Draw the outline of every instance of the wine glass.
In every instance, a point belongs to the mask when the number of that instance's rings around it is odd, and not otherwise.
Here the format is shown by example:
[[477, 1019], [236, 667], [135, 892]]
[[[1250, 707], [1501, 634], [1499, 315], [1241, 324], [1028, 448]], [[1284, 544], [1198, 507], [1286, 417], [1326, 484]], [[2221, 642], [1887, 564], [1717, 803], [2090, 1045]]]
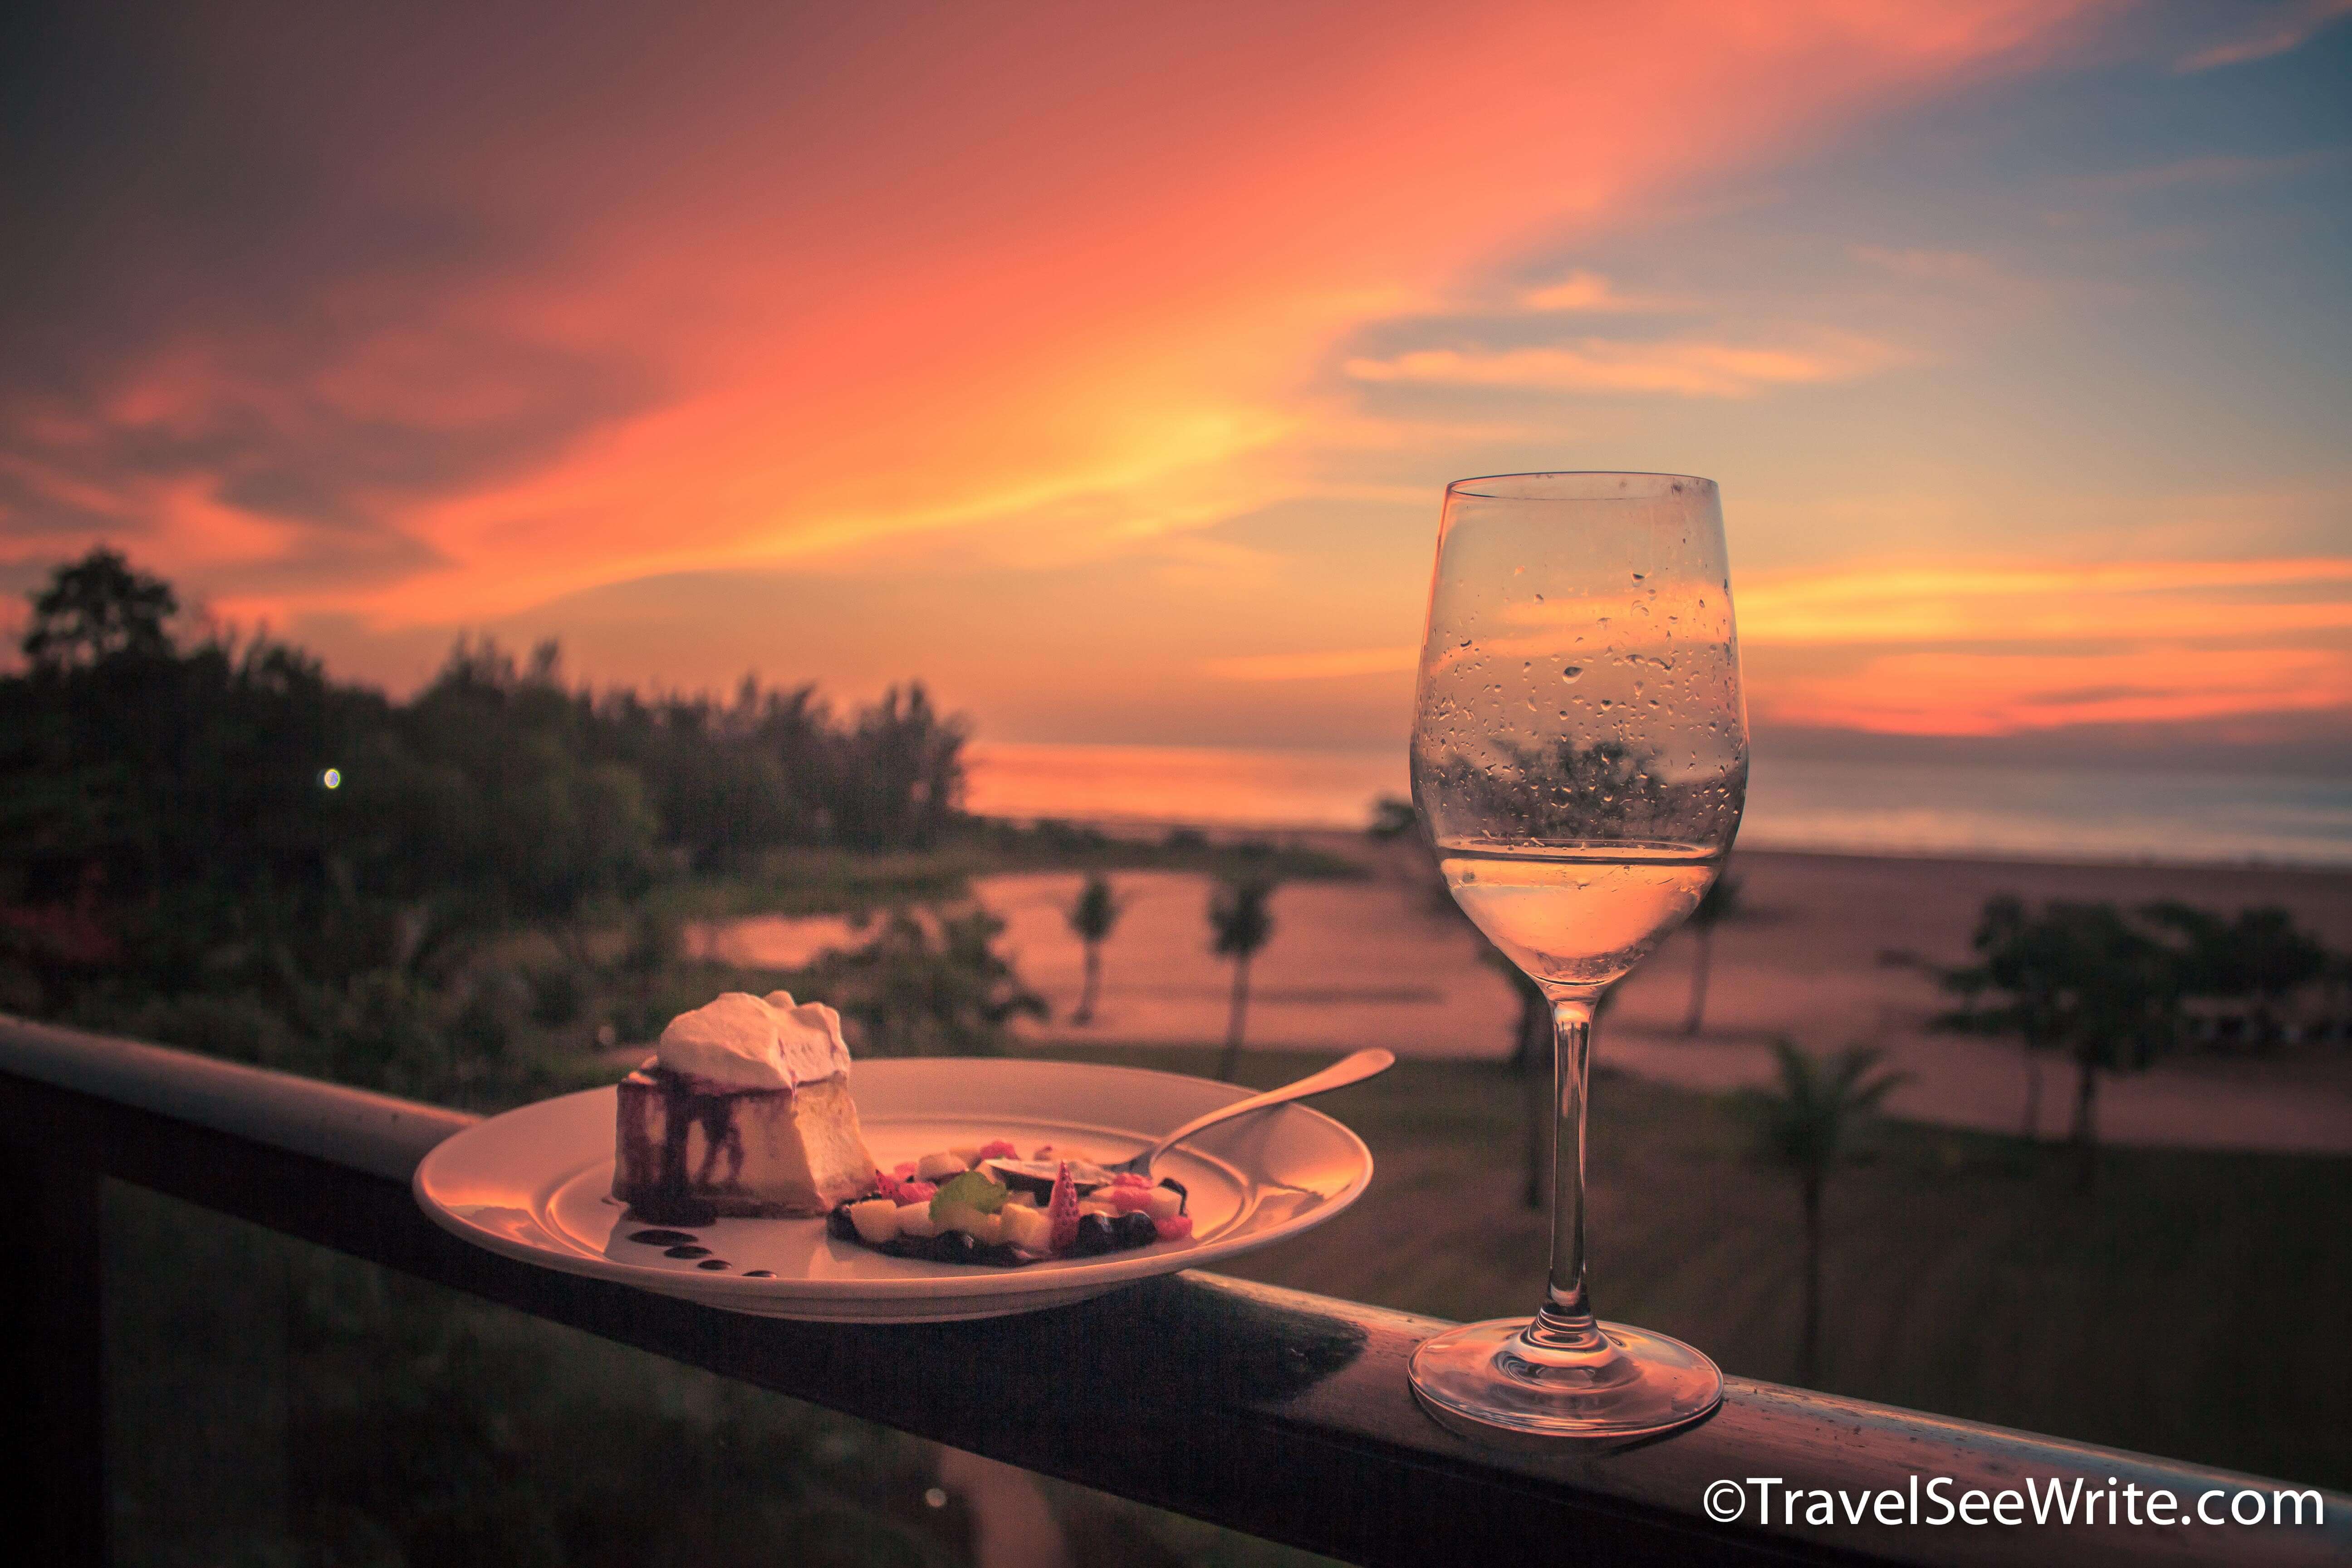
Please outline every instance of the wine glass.
[[1412, 759], [1413, 795], [1452, 894], [1465, 914], [1551, 1001], [1556, 1028], [1553, 1233], [1547, 1299], [1534, 1318], [1470, 1323], [1423, 1342], [1411, 1361], [1411, 1382], [1424, 1408], [1449, 1429], [1487, 1441], [1637, 1437], [1705, 1416], [1721, 1399], [1721, 1373], [1705, 1355], [1664, 1335], [1594, 1320], [1585, 1286], [1583, 1143], [1591, 1027], [1595, 1003], [1691, 912], [1717, 875], [1738, 827], [1748, 773], [1748, 735], [1717, 486], [1704, 478], [1634, 473], [1542, 473], [1461, 479], [1447, 488], [1418, 680]]

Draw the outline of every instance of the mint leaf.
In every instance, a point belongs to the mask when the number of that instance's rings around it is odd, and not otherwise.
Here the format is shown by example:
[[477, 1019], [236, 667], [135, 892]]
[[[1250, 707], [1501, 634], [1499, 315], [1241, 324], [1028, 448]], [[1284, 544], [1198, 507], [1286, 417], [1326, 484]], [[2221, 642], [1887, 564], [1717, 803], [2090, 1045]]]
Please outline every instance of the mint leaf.
[[977, 1172], [966, 1172], [950, 1179], [940, 1186], [931, 1202], [930, 1213], [935, 1221], [940, 1218], [945, 1205], [961, 1204], [984, 1214], [994, 1214], [1003, 1207], [1009, 1194], [1007, 1187]]

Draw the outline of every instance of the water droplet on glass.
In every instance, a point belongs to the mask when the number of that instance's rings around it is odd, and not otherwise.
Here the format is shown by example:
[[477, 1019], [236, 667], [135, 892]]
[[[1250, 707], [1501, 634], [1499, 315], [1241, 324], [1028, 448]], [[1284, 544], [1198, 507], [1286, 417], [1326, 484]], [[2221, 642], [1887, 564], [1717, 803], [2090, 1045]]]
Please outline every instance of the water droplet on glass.
[[1572, 683], [1580, 679], [1583, 672], [1582, 667], [1570, 664], [1563, 668], [1561, 677], [1564, 682]]

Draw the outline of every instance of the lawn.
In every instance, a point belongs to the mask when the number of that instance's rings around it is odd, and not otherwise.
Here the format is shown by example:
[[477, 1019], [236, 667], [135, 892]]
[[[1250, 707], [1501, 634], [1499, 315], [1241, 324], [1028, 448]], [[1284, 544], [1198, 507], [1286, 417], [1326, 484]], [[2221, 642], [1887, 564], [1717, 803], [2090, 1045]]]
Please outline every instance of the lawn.
[[[2135, 1150], [2104, 1152], [2094, 1192], [2081, 1192], [2072, 1154], [2000, 1137], [1885, 1122], [1828, 1194], [1822, 1387], [1841, 1394], [2337, 1488], [2352, 1485], [2352, 1343], [2343, 1331], [2352, 1294], [2352, 1160]], [[1601, 1313], [1686, 1338], [1737, 1376], [1791, 1381], [1797, 1349], [1801, 1235], [1793, 1184], [1748, 1154], [1745, 1122], [1727, 1100], [1603, 1074], [1592, 1089], [1591, 1273]], [[1525, 1313], [1539, 1296], [1549, 1232], [1542, 1215], [1520, 1205], [1521, 1084], [1501, 1066], [1403, 1061], [1383, 1077], [1318, 1101], [1365, 1136], [1378, 1163], [1373, 1187], [1352, 1211], [1304, 1238], [1231, 1264], [1229, 1272], [1307, 1290], [1460, 1320]], [[1086, 1052], [1087, 1058], [1205, 1074], [1216, 1054], [1210, 1047]], [[1301, 1075], [1328, 1058], [1269, 1052], [1245, 1058], [1244, 1079], [1264, 1087]]]

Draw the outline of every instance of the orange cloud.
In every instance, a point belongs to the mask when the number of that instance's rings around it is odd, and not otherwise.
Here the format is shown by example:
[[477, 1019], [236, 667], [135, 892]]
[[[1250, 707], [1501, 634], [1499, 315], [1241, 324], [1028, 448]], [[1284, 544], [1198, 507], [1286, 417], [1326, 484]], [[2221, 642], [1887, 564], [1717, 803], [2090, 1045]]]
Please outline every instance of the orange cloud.
[[[1739, 581], [1735, 586], [1751, 707], [1769, 721], [1911, 734], [1990, 735], [2053, 729], [2073, 724], [2179, 721], [2253, 713], [2311, 712], [2352, 706], [2352, 557], [2088, 563], [1948, 563], [1872, 565]], [[1213, 658], [1202, 668], [1218, 679], [1259, 684], [1411, 672], [1419, 650], [1399, 646]], [[1557, 647], [1556, 639], [1538, 637], [1481, 645], [1534, 657]], [[1581, 621], [1627, 606], [1594, 600], [1549, 615]], [[1529, 610], [1510, 618], [1531, 626], [1543, 617]]]
[[1740, 585], [1741, 629], [1769, 677], [1752, 682], [1757, 710], [1781, 721], [1901, 733], [1997, 735], [2075, 724], [2177, 721], [2260, 712], [2318, 711], [2352, 703], [2352, 558], [2324, 557], [2237, 561], [2126, 563], [2093, 565], [1946, 563], [1862, 568]]
[[1204, 662], [1204, 672], [1223, 679], [1258, 682], [1319, 679], [1413, 671], [1418, 660], [1418, 651], [1409, 646], [1214, 658]]
[[2352, 628], [2352, 558], [2134, 563], [2107, 564], [1946, 563], [1896, 566], [1863, 566], [1738, 583], [1737, 595], [1742, 633], [1750, 642], [1792, 644], [1967, 642], [2042, 642], [2055, 639], [2240, 637]]
[[1542, 312], [1629, 313], [1670, 310], [1683, 308], [1682, 302], [1647, 295], [1629, 295], [1618, 290], [1608, 277], [1580, 268], [1554, 284], [1525, 291], [1518, 301], [1527, 310]]
[[[488, 618], [607, 583], [992, 531], [1027, 550], [1053, 533], [1117, 542], [1184, 530], [1279, 499], [1299, 482], [1289, 447], [1323, 416], [1302, 392], [1325, 353], [1382, 300], [1441, 294], [1454, 277], [1571, 221], [1597, 222], [1679, 181], [1743, 163], [2051, 39], [2105, 2], [1820, 0], [1780, 5], [1423, 5], [1235, 9], [1013, 6], [937, 14], [918, 29], [853, 11], [816, 36], [789, 18], [689, 23], [572, 61], [530, 53], [488, 93], [453, 94], [337, 142], [355, 184], [382, 199], [486, 213], [534, 242], [522, 259], [412, 299], [298, 377], [284, 346], [159, 344], [106, 416], [131, 436], [170, 430], [210, 408], [215, 425], [287, 442], [397, 426], [410, 442], [355, 478], [322, 459], [300, 470], [401, 548], [370, 552], [366, 577], [215, 574], [212, 592], [249, 616], [342, 611], [386, 626]], [[1573, 346], [1480, 363], [1407, 358], [1369, 374], [1720, 397], [1867, 373], [1892, 352], [1861, 342]], [[225, 505], [256, 520], [237, 552], [296, 526], [285, 556], [342, 543], [354, 521], [309, 519], [302, 489], [263, 464]], [[488, 424], [513, 437], [453, 479], [410, 452]], [[365, 318], [391, 286], [357, 275], [318, 304], [330, 320]], [[217, 557], [166, 532], [148, 553], [167, 572]], [[268, 92], [318, 93], [268, 68], [266, 50], [249, 67]], [[163, 504], [126, 479], [105, 499], [130, 512]], [[612, 384], [539, 420], [593, 373]]]
[[1452, 386], [1502, 387], [1582, 393], [1655, 393], [1698, 398], [1746, 398], [1771, 387], [1849, 380], [1902, 363], [1908, 356], [1892, 345], [1839, 333], [1811, 346], [1753, 346], [1700, 340], [1634, 342], [1587, 338], [1571, 346], [1525, 348], [1494, 352], [1439, 350], [1413, 351], [1386, 360], [1353, 359], [1344, 368], [1358, 380], [1379, 383], [1401, 382]]
[[2327, 710], [2352, 706], [2352, 648], [2220, 649], [2179, 644], [2153, 644], [2112, 653], [1900, 653], [1873, 657], [1837, 673], [1779, 683], [1758, 706], [1778, 721], [1902, 734], [1992, 735], [2052, 729], [2073, 724], [2179, 721], [2253, 713]]

